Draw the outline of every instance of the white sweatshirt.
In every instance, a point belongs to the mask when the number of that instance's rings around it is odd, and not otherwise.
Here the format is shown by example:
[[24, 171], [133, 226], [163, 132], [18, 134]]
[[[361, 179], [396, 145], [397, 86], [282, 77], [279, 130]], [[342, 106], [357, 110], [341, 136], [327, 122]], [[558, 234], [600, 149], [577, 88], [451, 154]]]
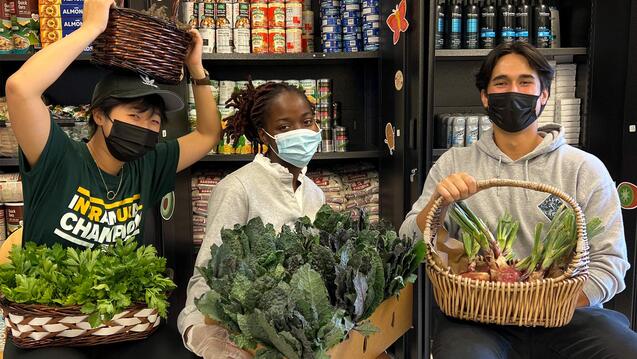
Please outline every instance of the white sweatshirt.
[[[452, 173], [466, 172], [478, 180], [500, 178], [532, 181], [554, 186], [572, 196], [579, 203], [587, 219], [600, 218], [605, 228], [604, 232], [589, 241], [590, 251], [589, 277], [583, 289], [592, 307], [608, 301], [616, 294], [625, 289], [624, 277], [629, 267], [619, 198], [615, 185], [603, 163], [596, 157], [566, 144], [563, 135], [563, 129], [558, 125], [546, 125], [538, 131], [544, 140], [534, 151], [514, 162], [497, 147], [490, 132], [471, 147], [451, 149], [436, 162], [429, 173], [422, 194], [409, 213], [401, 227], [400, 234], [423, 236], [416, 222], [417, 215], [424, 208], [434, 192], [436, 185]], [[513, 247], [514, 252], [521, 258], [528, 256], [533, 245], [534, 226], [539, 222], [549, 223], [561, 203], [551, 195], [544, 193], [512, 188], [499, 188], [483, 191], [466, 200], [467, 205], [493, 229], [497, 226], [498, 218], [507, 211], [515, 218], [520, 219], [520, 231]], [[455, 234], [458, 226], [448, 227]]]
[[[233, 228], [235, 224], [246, 224], [251, 218], [260, 217], [264, 223], [271, 223], [278, 232], [284, 224], [291, 224], [300, 217], [307, 216], [313, 221], [317, 212], [325, 202], [324, 194], [312, 180], [305, 176], [306, 169], [297, 177], [300, 184], [295, 193], [292, 186], [293, 176], [286, 168], [278, 164], [273, 163], [267, 158], [259, 154], [255, 158], [253, 162], [228, 175], [215, 187], [209, 200], [206, 234], [196, 260], [194, 273], [188, 284], [186, 305], [178, 317], [178, 327], [182, 336], [188, 327], [204, 323], [204, 318], [193, 302], [210, 289], [196, 267], [205, 267], [211, 258], [210, 248], [214, 244], [221, 245], [220, 231], [224, 228]], [[188, 350], [193, 350], [186, 342]]]

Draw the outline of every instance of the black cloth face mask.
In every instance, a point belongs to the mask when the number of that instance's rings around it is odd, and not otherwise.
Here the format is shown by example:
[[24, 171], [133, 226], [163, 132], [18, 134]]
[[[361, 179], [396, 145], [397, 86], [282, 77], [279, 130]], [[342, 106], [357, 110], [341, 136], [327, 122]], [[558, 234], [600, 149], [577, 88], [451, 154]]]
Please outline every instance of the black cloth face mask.
[[106, 144], [109, 151], [118, 161], [127, 162], [133, 161], [142, 157], [148, 152], [153, 150], [158, 141], [159, 133], [145, 128], [133, 125], [117, 120], [108, 119], [113, 123], [109, 136], [107, 138], [102, 130]]
[[488, 94], [488, 105], [487, 112], [490, 119], [497, 127], [507, 132], [513, 133], [521, 131], [529, 127], [537, 119], [536, 106], [539, 96], [525, 94], [514, 92], [509, 92], [505, 93], [496, 93]]

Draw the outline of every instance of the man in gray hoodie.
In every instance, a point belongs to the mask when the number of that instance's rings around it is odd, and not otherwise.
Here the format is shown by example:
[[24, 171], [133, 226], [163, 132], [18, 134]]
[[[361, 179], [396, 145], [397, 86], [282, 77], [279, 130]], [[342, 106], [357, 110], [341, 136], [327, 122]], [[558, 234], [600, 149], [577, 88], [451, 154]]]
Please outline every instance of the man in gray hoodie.
[[[499, 46], [488, 55], [475, 78], [482, 102], [494, 127], [471, 147], [450, 149], [431, 167], [421, 196], [410, 211], [400, 229], [401, 235], [422, 235], [427, 214], [435, 199], [443, 196], [445, 206], [462, 199], [491, 228], [495, 228], [499, 217], [507, 211], [520, 222], [520, 231], [513, 250], [520, 258], [529, 255], [533, 242], [532, 235], [536, 222], [550, 222], [559, 207], [559, 199], [544, 193], [512, 188], [491, 189], [477, 193], [476, 180], [496, 178], [526, 180], [554, 186], [573, 196], [583, 209], [587, 218], [600, 218], [605, 228], [604, 232], [590, 241], [589, 278], [578, 298], [578, 307], [571, 322], [565, 327], [552, 329], [486, 325], [449, 318], [436, 311], [433, 353], [436, 359], [487, 358], [596, 358], [600, 357], [637, 358], [637, 334], [630, 330], [628, 320], [622, 314], [602, 308], [602, 304], [624, 289], [624, 276], [629, 267], [627, 257], [620, 203], [613, 181], [603, 163], [597, 157], [566, 144], [560, 125], [551, 125], [538, 128], [538, 118], [547, 101], [554, 70], [539, 51], [525, 43], [518, 42]], [[446, 225], [453, 238], [458, 229], [446, 221]]]

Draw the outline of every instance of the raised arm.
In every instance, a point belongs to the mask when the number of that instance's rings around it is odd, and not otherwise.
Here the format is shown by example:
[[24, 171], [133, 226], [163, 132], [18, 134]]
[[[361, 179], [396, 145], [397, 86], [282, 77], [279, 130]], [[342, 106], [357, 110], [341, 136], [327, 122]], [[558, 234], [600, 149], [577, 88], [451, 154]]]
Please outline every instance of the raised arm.
[[[197, 121], [196, 130], [179, 138], [180, 153], [179, 162], [177, 168], [178, 172], [190, 166], [205, 156], [218, 144], [221, 134], [221, 125], [216, 103], [211, 90], [210, 86], [192, 84], [195, 101]], [[205, 71], [202, 62], [202, 38], [197, 30], [190, 30], [193, 37], [193, 42], [185, 61], [191, 76], [194, 79], [201, 79], [206, 77]]]
[[34, 55], [15, 73], [6, 82], [6, 94], [12, 128], [20, 146], [30, 166], [35, 166], [46, 144], [50, 131], [49, 113], [41, 98], [44, 91], [56, 81], [66, 69], [89, 44], [106, 29], [110, 7], [114, 4], [114, 0], [84, 0], [83, 24], [79, 29], [68, 36], [38, 52]]

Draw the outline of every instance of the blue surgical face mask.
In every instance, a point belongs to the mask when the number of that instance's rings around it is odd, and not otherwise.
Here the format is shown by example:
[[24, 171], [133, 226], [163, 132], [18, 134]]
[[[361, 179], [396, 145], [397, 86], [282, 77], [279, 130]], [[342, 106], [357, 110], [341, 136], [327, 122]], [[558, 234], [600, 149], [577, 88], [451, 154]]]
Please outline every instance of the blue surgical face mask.
[[272, 150], [280, 159], [298, 168], [305, 168], [316, 152], [319, 145], [322, 139], [320, 129], [318, 132], [308, 129], [299, 129], [279, 134], [275, 136], [270, 135], [267, 131], [263, 130], [268, 136], [275, 140], [277, 151]]

